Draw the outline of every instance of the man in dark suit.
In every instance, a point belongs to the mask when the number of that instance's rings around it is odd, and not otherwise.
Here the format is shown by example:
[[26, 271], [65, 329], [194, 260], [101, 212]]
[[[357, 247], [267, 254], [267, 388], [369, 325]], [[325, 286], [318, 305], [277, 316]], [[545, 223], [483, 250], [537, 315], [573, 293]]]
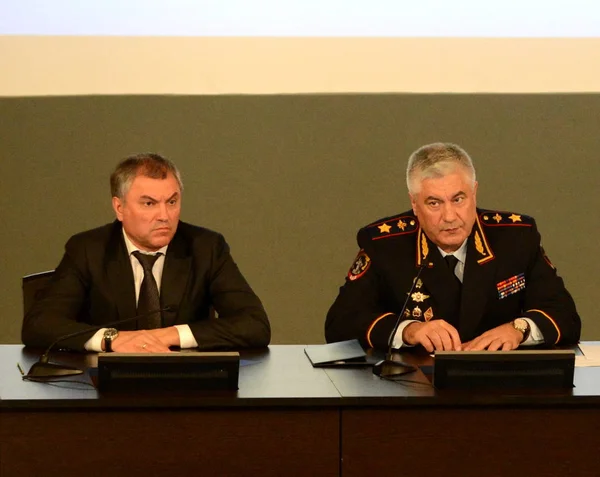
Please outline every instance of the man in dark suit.
[[[412, 210], [376, 221], [358, 231], [359, 252], [336, 299], [328, 313], [325, 328], [327, 342], [359, 339], [363, 345], [387, 350], [390, 337], [394, 348], [422, 345], [429, 352], [436, 350], [511, 350], [520, 346], [535, 345], [573, 344], [579, 340], [581, 324], [574, 302], [544, 251], [534, 219], [523, 214], [476, 209], [477, 182], [473, 165], [468, 154], [461, 147], [448, 143], [436, 143], [421, 147], [410, 156], [407, 171], [407, 182]], [[390, 336], [401, 312], [400, 325], [395, 335]]]
[[[117, 218], [116, 222], [72, 236], [65, 246], [65, 253], [48, 288], [25, 317], [22, 330], [22, 340], [26, 346], [46, 347], [61, 336], [81, 331], [86, 333], [64, 341], [60, 345], [76, 350], [134, 352], [168, 352], [171, 347], [210, 349], [219, 349], [267, 346], [270, 340], [270, 325], [262, 304], [244, 278], [230, 255], [229, 248], [222, 235], [208, 229], [180, 222], [182, 184], [179, 171], [172, 162], [156, 154], [141, 154], [122, 161], [111, 175], [112, 204]], [[116, 328], [98, 328], [107, 323], [132, 317], [144, 314], [137, 322], [126, 323]], [[212, 308], [219, 317], [210, 316]]]

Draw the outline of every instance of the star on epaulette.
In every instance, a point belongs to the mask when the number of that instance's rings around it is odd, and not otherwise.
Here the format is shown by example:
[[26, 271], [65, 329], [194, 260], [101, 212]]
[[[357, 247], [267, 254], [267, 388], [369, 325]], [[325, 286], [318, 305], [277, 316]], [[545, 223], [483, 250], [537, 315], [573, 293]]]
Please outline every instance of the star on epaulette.
[[512, 212], [488, 211], [480, 214], [480, 219], [483, 224], [490, 226], [510, 226], [514, 225], [519, 226], [529, 226], [533, 225], [533, 218], [529, 216]]
[[383, 221], [380, 221], [370, 225], [367, 227], [372, 240], [376, 240], [389, 237], [412, 233], [416, 231], [418, 227], [418, 221], [415, 216], [408, 216], [397, 216], [389, 218]]

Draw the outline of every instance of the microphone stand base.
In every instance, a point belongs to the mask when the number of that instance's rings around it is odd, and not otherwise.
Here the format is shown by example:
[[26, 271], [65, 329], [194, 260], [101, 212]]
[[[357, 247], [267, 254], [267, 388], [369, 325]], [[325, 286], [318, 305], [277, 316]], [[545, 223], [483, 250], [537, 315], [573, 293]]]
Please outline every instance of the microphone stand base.
[[419, 368], [416, 366], [412, 365], [399, 361], [394, 361], [390, 359], [386, 359], [378, 362], [374, 365], [372, 371], [374, 375], [384, 378], [391, 378], [399, 376], [413, 372]]
[[36, 362], [30, 369], [28, 373], [24, 378], [33, 380], [52, 379], [83, 374], [82, 370], [73, 367], [51, 363]]

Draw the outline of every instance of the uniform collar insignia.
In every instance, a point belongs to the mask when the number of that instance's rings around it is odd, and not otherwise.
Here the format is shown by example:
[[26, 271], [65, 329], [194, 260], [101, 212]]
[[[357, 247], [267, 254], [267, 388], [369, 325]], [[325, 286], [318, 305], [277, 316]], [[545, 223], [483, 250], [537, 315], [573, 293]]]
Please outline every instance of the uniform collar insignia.
[[417, 235], [417, 244], [416, 251], [417, 255], [416, 260], [416, 265], [421, 267], [422, 262], [428, 258], [429, 252], [429, 244], [428, 239], [425, 233], [421, 227], [419, 227]]
[[490, 261], [494, 259], [495, 257], [491, 248], [488, 243], [487, 239], [478, 216], [477, 215], [473, 228], [471, 235], [473, 239], [474, 246], [477, 253], [477, 262], [481, 265]]
[[[470, 236], [468, 240], [472, 239], [477, 255], [477, 263], [482, 264], [489, 262], [495, 258], [495, 256], [489, 244], [478, 215], [477, 217]], [[419, 266], [428, 258], [430, 247], [429, 241], [425, 233], [421, 227], [419, 227], [417, 235], [416, 254], [416, 265]]]

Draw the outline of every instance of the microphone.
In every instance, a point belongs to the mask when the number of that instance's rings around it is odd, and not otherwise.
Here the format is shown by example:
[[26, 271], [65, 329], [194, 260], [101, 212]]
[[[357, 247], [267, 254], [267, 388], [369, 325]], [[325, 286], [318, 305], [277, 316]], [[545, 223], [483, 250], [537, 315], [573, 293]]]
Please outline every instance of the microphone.
[[58, 337], [55, 341], [52, 342], [41, 356], [37, 362], [32, 365], [29, 371], [23, 378], [25, 380], [39, 380], [50, 379], [68, 376], [78, 375], [84, 373], [80, 369], [60, 364], [49, 363], [49, 353], [57, 344], [65, 340], [88, 333], [94, 329], [108, 328], [134, 321], [159, 312], [172, 311], [177, 311], [177, 306], [169, 305], [162, 308], [156, 309], [124, 319], [111, 322], [96, 326], [90, 329], [82, 330]]
[[400, 312], [388, 340], [388, 349], [384, 359], [376, 363], [372, 369], [373, 374], [383, 378], [388, 378], [405, 374], [418, 370], [416, 366], [399, 361], [393, 361], [393, 342], [397, 331], [401, 323], [410, 298], [415, 289], [416, 285], [423, 270], [430, 265], [428, 262], [423, 261], [419, 268]]

